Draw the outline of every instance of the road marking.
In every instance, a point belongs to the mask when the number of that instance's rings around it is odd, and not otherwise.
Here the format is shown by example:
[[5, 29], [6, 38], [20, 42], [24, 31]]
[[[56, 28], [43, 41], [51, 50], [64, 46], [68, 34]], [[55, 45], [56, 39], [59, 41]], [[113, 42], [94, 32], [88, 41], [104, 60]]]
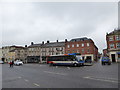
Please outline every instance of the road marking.
[[110, 79], [106, 78], [95, 78], [91, 77], [87, 76], [89, 77], [82, 77], [84, 78], [94, 80], [103, 81], [115, 83], [118, 83], [118, 80], [117, 79], [109, 78]]
[[18, 77], [20, 79], [23, 77]]
[[67, 69], [70, 69], [70, 67], [67, 67]]
[[61, 73], [57, 73], [48, 71], [43, 71], [46, 73], [56, 74], [60, 75], [64, 75], [64, 76], [68, 74]]
[[24, 79], [27, 83], [29, 80], [25, 79]]
[[39, 87], [41, 85], [35, 84], [37, 83], [33, 83], [34, 85]]

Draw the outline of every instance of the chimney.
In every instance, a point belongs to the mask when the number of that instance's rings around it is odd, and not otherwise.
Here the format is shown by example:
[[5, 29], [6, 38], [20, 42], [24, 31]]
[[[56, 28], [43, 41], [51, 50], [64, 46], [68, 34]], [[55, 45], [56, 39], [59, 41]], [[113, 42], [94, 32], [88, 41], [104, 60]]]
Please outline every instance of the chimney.
[[24, 46], [27, 47], [27, 45]]
[[42, 41], [42, 44], [44, 44], [44, 41]]
[[46, 42], [49, 43], [49, 40]]
[[58, 40], [57, 41], [58, 43]]
[[35, 43], [31, 42], [31, 46], [32, 45]]
[[65, 39], [65, 42], [67, 42], [67, 39]]

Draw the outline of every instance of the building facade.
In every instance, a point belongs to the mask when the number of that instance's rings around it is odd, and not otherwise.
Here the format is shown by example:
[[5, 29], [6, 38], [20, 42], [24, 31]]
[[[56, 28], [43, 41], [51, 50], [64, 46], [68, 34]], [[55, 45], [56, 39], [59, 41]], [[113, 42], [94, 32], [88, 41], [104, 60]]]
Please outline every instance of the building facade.
[[2, 59], [4, 62], [8, 62], [10, 59], [9, 55], [9, 51], [13, 50], [18, 47], [14, 45], [12, 46], [6, 46], [2, 47]]
[[9, 62], [7, 61], [19, 59], [23, 61], [24, 62], [27, 55], [27, 48], [26, 47], [18, 46], [4, 46], [6, 47], [2, 47], [2, 58], [4, 62]]
[[30, 46], [28, 46], [27, 55], [27, 63], [39, 63], [40, 61], [41, 48], [41, 44], [34, 44], [32, 41]]
[[65, 52], [66, 54], [71, 53], [80, 53], [83, 59], [84, 60], [91, 59], [92, 61], [97, 60], [98, 56], [98, 49], [94, 43], [92, 39], [89, 39], [85, 37], [86, 38], [76, 38], [69, 41], [66, 41], [65, 46]]
[[2, 60], [2, 48], [0, 48], [0, 60]]
[[108, 32], [106, 36], [107, 48], [110, 60], [113, 62], [120, 62], [120, 29], [116, 30], [115, 30], [109, 33]]
[[58, 42], [58, 40], [55, 42], [51, 42], [50, 44], [50, 41], [46, 41], [48, 42], [44, 44], [44, 42], [42, 42], [41, 51], [41, 62], [46, 62], [46, 56], [53, 55], [65, 54], [65, 42]]

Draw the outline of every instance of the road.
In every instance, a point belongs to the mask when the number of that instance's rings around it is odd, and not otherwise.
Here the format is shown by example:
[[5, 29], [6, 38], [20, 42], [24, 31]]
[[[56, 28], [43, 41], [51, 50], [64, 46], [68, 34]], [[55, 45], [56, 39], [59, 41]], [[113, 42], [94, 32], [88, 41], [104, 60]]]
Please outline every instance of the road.
[[107, 65], [103, 66], [98, 62], [91, 66], [74, 67], [62, 66], [51, 66], [44, 64], [25, 64], [22, 66], [15, 66], [12, 68], [10, 68], [8, 64], [6, 64], [2, 65], [2, 87], [5, 88], [118, 88], [118, 64], [116, 63], [111, 64], [113, 65]]

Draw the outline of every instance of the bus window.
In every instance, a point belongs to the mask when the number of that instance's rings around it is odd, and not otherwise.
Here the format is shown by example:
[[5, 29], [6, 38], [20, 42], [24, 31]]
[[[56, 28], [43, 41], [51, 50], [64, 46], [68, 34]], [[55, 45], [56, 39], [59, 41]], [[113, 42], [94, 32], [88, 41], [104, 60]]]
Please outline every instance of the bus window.
[[78, 56], [76, 56], [76, 57], [78, 61], [82, 60], [82, 57]]

